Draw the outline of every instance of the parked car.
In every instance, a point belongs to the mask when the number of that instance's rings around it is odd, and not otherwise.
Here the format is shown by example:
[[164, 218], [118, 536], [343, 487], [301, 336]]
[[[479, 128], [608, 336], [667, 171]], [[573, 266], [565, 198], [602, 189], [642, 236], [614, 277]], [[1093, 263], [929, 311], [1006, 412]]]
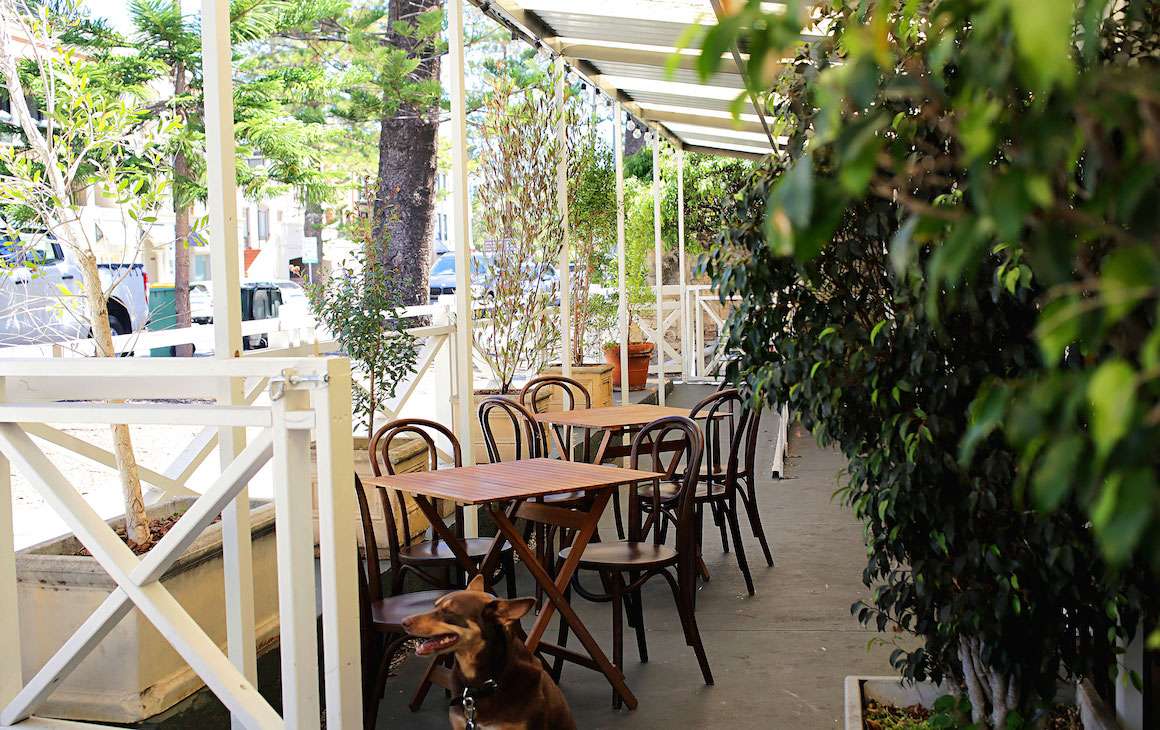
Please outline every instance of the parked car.
[[190, 287], [190, 309], [192, 322], [196, 324], [208, 324], [213, 322], [213, 297], [211, 281], [192, 283]]
[[[52, 343], [90, 337], [91, 330], [83, 295], [81, 271], [72, 253], [48, 233], [27, 230], [17, 231], [0, 225], [0, 346]], [[114, 335], [124, 335], [143, 329], [148, 319], [148, 279], [142, 264], [98, 264], [100, 278], [107, 297], [109, 322]]]
[[[430, 296], [431, 302], [435, 303], [440, 295], [447, 294], [454, 294], [456, 289], [456, 253], [448, 253], [439, 258], [432, 267], [429, 277]], [[472, 265], [471, 278], [474, 296], [482, 296], [492, 293], [490, 267], [487, 257], [480, 253], [473, 253], [472, 258]]]

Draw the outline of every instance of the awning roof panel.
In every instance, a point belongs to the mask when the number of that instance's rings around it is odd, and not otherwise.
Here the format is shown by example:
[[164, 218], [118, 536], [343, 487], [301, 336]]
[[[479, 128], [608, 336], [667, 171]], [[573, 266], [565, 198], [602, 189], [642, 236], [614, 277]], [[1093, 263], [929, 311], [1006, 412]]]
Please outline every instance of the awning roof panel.
[[[778, 143], [771, 136], [760, 111], [747, 96], [740, 123], [731, 118], [736, 99], [746, 91], [738, 63], [741, 54], [728, 54], [722, 59], [721, 72], [705, 83], [695, 71], [697, 50], [683, 50], [675, 69], [669, 71], [670, 61], [690, 24], [711, 25], [716, 23], [712, 0], [470, 0], [491, 17], [564, 57], [576, 70], [604, 92], [623, 103], [628, 111], [682, 148], [730, 156], [753, 157], [772, 153]], [[763, 3], [771, 8], [782, 7], [774, 3]]]

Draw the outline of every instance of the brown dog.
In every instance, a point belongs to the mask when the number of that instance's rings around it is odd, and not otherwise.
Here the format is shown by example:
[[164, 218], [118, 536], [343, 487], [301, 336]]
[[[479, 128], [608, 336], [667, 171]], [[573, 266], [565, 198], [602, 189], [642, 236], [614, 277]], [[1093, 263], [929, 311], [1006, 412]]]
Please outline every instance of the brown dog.
[[409, 635], [427, 639], [416, 649], [419, 655], [454, 654], [455, 662], [450, 717], [453, 730], [575, 730], [576, 726], [563, 694], [521, 639], [518, 622], [535, 604], [532, 598], [501, 600], [488, 594], [482, 576], [477, 575], [464, 591], [452, 593], [437, 601], [433, 611], [408, 617], [402, 623]]

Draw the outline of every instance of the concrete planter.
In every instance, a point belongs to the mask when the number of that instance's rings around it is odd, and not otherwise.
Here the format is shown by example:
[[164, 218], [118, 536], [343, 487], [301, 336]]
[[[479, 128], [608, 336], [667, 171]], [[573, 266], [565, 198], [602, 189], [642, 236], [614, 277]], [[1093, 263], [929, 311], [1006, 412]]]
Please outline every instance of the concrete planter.
[[[846, 676], [845, 681], [845, 730], [864, 730], [863, 709], [866, 699], [902, 707], [917, 705], [930, 709], [939, 697], [949, 693], [944, 688], [929, 682], [921, 682], [910, 685], [893, 676], [866, 677], [862, 676]], [[1061, 683], [1057, 695], [1060, 702], [1077, 704], [1083, 725], [1086, 730], [1118, 730], [1114, 716], [1088, 683], [1084, 682], [1078, 686]]]
[[[492, 424], [493, 432], [504, 461], [514, 459], [514, 433], [510, 420], [505, 416], [492, 412]], [[489, 463], [489, 459], [481, 430], [476, 422], [472, 447], [475, 463]], [[552, 395], [545, 388], [537, 396], [537, 411], [546, 411]], [[493, 393], [481, 393], [477, 391], [474, 395], [472, 412], [477, 413], [479, 404], [485, 399], [496, 394]], [[458, 423], [458, 399], [454, 397], [451, 401], [453, 423]], [[516, 402], [519, 402], [519, 395], [517, 391], [501, 396]]]
[[[597, 364], [573, 365], [571, 369], [571, 377], [581, 383], [587, 390], [591, 398], [591, 404], [592, 408], [608, 407], [613, 405], [613, 374], [614, 366], [608, 362]], [[562, 375], [563, 371], [561, 366], [553, 365], [542, 370], [541, 375]], [[560, 407], [561, 397], [557, 390], [552, 399], [551, 405], [555, 410]]]
[[[135, 723], [163, 712], [201, 688], [204, 683], [135, 607], [60, 686], [56, 688], [37, 714], [51, 717], [102, 722]], [[18, 594], [22, 638], [21, 657], [23, 676], [30, 679], [115, 588], [115, 583], [92, 557], [74, 555], [81, 543], [70, 534], [23, 550], [17, 554]], [[225, 649], [226, 639], [221, 523], [211, 525], [162, 577], [162, 583], [216, 643]], [[256, 631], [259, 653], [273, 644], [279, 636], [274, 504], [264, 501], [251, 501]], [[153, 505], [146, 510], [151, 520], [186, 511], [195, 498], [182, 497]], [[109, 520], [112, 525], [124, 518]]]

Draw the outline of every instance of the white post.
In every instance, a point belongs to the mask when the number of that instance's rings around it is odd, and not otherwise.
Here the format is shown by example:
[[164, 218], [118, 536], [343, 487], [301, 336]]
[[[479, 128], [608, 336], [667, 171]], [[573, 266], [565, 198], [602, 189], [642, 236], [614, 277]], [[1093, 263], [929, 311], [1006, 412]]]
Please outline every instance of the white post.
[[[6, 707], [23, 687], [21, 659], [17, 582], [14, 551], [14, 535], [11, 484], [11, 466], [9, 460], [0, 453], [0, 639], [10, 660], [0, 662], [0, 708]], [[6, 399], [6, 379], [0, 376], [0, 403]]]
[[[230, 5], [228, 0], [203, 0], [202, 21], [202, 47], [204, 74], [205, 122], [209, 230], [212, 280], [215, 286], [214, 309], [215, 357], [220, 358], [240, 357], [242, 348], [239, 261], [237, 234], [237, 206], [230, 29]], [[222, 512], [224, 574], [228, 652], [231, 661], [251, 684], [257, 684], [256, 647], [251, 530], [248, 489], [241, 489], [234, 502]], [[224, 469], [245, 446], [245, 429], [224, 427], [219, 431], [219, 457]], [[243, 404], [243, 381], [238, 378], [222, 378], [217, 402], [226, 405]], [[239, 719], [234, 716], [233, 727], [242, 727]]]
[[[318, 692], [317, 633], [316, 629], [314, 557], [310, 503], [303, 498], [310, 493], [310, 429], [294, 425], [300, 412], [309, 412], [309, 393], [302, 389], [289, 391], [273, 404], [273, 480], [277, 522], [276, 537], [283, 716], [286, 730], [318, 728], [320, 720], [320, 702]], [[320, 511], [323, 496], [320, 483]]]
[[562, 374], [566, 377], [571, 377], [571, 326], [570, 250], [567, 163], [567, 127], [564, 59], [558, 55], [555, 60], [556, 77], [555, 92], [555, 101], [559, 117], [557, 125], [557, 140], [559, 147], [557, 169], [557, 204], [563, 227], [563, 236], [558, 266], [559, 272], [560, 300], [560, 343]]
[[350, 390], [351, 384], [349, 359], [330, 357], [327, 361], [328, 387], [315, 397], [318, 476], [318, 497], [321, 588], [324, 649], [323, 666], [328, 727], [342, 728], [360, 725], [362, 712], [361, 663], [358, 582], [357, 574], [359, 557], [355, 529], [358, 512], [353, 480], [353, 446]]
[[656, 281], [656, 336], [655, 348], [657, 360], [658, 405], [665, 406], [665, 378], [664, 373], [663, 290], [662, 253], [660, 168], [660, 133], [653, 130], [653, 170], [654, 216], [654, 238]]
[[[1144, 730], [1145, 695], [1135, 689], [1135, 687], [1126, 681], [1126, 676], [1121, 675], [1115, 682], [1115, 714], [1123, 730]], [[1144, 659], [1145, 627], [1142, 621], [1136, 628], [1136, 635], [1132, 642], [1126, 644], [1121, 640], [1118, 644], [1125, 650], [1121, 661], [1122, 671], [1134, 671], [1142, 676], [1145, 674]], [[1148, 691], [1146, 686], [1144, 692]]]
[[[471, 286], [470, 275], [471, 251], [468, 233], [470, 212], [467, 164], [467, 133], [466, 124], [464, 54], [464, 0], [449, 0], [447, 11], [450, 70], [450, 82], [453, 215], [453, 233], [457, 258], [456, 277], [456, 367], [459, 411], [454, 430], [460, 442], [465, 466], [474, 464], [473, 434], [475, 417], [473, 379]], [[476, 537], [478, 528], [476, 509], [465, 510], [465, 532], [468, 537]]]
[[629, 341], [628, 324], [628, 307], [626, 281], [626, 251], [623, 164], [623, 147], [624, 117], [621, 103], [617, 100], [614, 107], [614, 156], [617, 220], [617, 254], [619, 299], [618, 318], [620, 339], [621, 405], [629, 405], [628, 350]]
[[683, 183], [684, 149], [677, 149], [677, 188], [678, 222], [679, 276], [679, 315], [681, 338], [681, 365], [682, 379], [687, 382], [690, 377], [690, 359], [688, 349], [691, 342], [687, 303], [687, 279], [685, 241], [684, 197]]

